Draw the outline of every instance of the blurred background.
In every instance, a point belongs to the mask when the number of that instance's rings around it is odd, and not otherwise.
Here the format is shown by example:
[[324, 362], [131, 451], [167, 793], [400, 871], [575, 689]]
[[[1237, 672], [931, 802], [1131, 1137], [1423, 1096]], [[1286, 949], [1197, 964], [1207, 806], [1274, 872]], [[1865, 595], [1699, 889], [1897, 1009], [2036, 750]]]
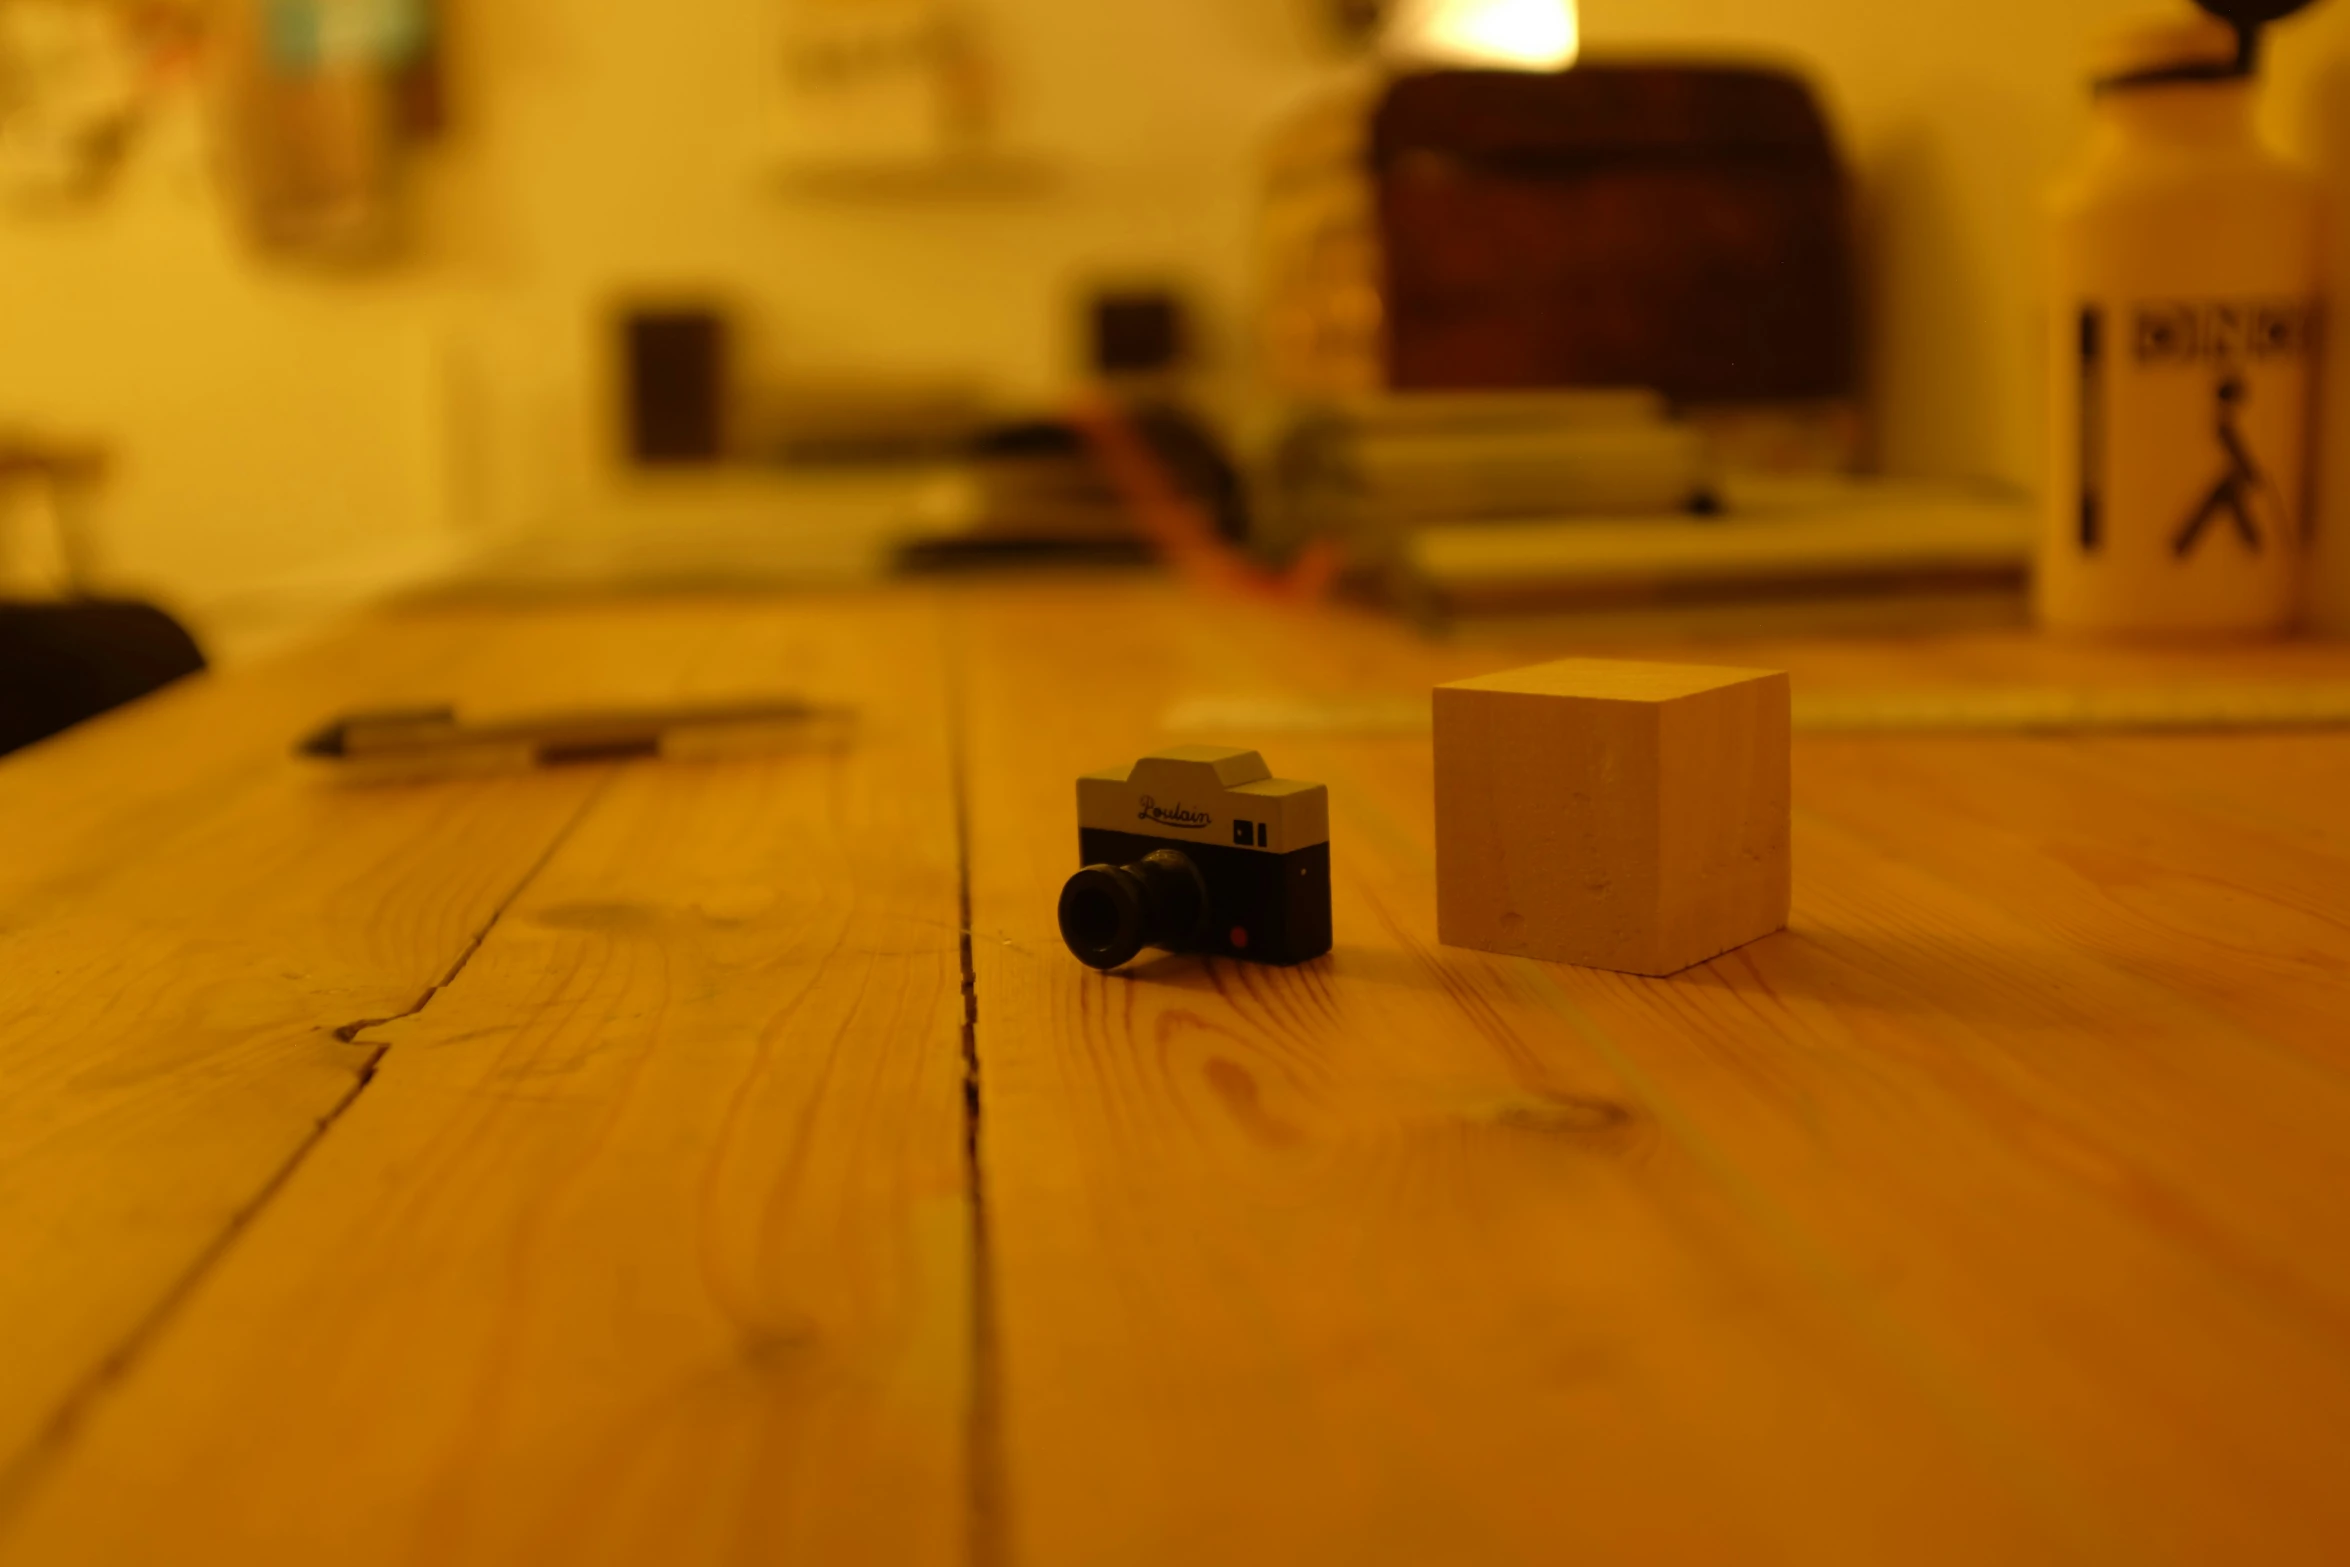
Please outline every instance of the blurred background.
[[[1428, 5], [1323, 0], [0, 0], [0, 490], [15, 574], [154, 598], [230, 659], [354, 598], [453, 573], [522, 586], [663, 575], [835, 580], [908, 564], [952, 570], [990, 542], [1114, 555], [1122, 533], [1101, 511], [1151, 494], [1082, 415], [1104, 388], [1192, 509], [1279, 570], [1315, 537], [1340, 538], [1346, 571], [1405, 601], [1476, 608], [1484, 577], [1584, 579], [1585, 565], [1479, 535], [1417, 540], [1432, 521], [1667, 514], [1726, 528], [1742, 513], [1827, 505], [1798, 483], [1876, 475], [1872, 538], [1931, 533], [1971, 593], [2021, 567], [2023, 517], [2045, 471], [2041, 190], [2086, 130], [2088, 43], [2164, 0], [1582, 0], [1580, 96], [1511, 98], [1491, 66], [1555, 67], [1573, 45], [1551, 4], [1487, 4], [1483, 35]], [[1513, 360], [1511, 286], [1442, 235], [1501, 254], [1688, 209], [1697, 252], [1769, 230], [1781, 275], [1723, 274], [1735, 319], [1800, 321], [1805, 351], [1759, 341], [1711, 360], [1753, 372], [1709, 388], [1664, 319], [1598, 348], [1563, 327]], [[2350, 9], [2322, 6], [2272, 31], [2261, 115], [2274, 138], [2337, 180], [2350, 175]], [[1526, 198], [1561, 168], [1653, 167], [1659, 145], [1733, 197]], [[1618, 240], [1527, 264], [1585, 280], [1655, 267]], [[1389, 393], [1604, 391], [1488, 403]], [[1420, 293], [1382, 297], [1413, 253]], [[1465, 91], [1400, 92], [1414, 75]]]

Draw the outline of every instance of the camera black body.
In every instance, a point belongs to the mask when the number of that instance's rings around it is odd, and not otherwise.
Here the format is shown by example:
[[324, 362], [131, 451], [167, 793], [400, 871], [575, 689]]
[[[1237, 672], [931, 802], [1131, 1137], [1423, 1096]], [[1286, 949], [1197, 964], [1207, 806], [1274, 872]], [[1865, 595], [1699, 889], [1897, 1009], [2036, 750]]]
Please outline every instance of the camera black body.
[[1186, 745], [1144, 757], [1131, 768], [1085, 775], [1078, 780], [1080, 870], [1063, 889], [1058, 912], [1062, 933], [1073, 954], [1097, 969], [1115, 968], [1148, 947], [1281, 964], [1295, 964], [1327, 953], [1332, 939], [1327, 789], [1322, 785], [1274, 778], [1258, 752]]

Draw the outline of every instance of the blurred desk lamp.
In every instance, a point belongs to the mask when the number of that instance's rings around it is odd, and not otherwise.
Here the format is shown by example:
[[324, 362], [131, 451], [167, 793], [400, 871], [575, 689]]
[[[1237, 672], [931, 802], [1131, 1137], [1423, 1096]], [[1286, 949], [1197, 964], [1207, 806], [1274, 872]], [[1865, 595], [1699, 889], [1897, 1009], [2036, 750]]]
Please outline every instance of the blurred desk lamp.
[[1574, 63], [1580, 45], [1576, 0], [1398, 0], [1382, 25], [1381, 52], [1402, 65], [1546, 71], [1562, 69]]

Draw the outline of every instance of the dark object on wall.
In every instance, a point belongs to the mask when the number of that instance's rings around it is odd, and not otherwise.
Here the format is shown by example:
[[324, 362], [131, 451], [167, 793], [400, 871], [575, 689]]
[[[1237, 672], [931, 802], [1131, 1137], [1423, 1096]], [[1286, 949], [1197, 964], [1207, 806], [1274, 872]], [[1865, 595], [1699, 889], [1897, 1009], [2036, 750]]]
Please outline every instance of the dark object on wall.
[[1275, 151], [1268, 219], [1268, 353], [1278, 382], [1295, 394], [1344, 395], [1400, 390], [1590, 386], [1650, 386], [1681, 404], [1841, 398], [1854, 386], [1853, 276], [1846, 183], [1822, 113], [1800, 78], [1771, 70], [1697, 65], [1588, 63], [1560, 73], [1439, 71], [1397, 78], [1369, 94], [1329, 100], [1292, 126]]
[[724, 453], [730, 334], [726, 318], [714, 308], [632, 310], [622, 319], [628, 454], [638, 464], [662, 465], [716, 462]]
[[1105, 292], [1092, 300], [1092, 353], [1094, 370], [1106, 376], [1172, 371], [1181, 368], [1187, 356], [1187, 333], [1182, 302], [1173, 294], [1159, 291]]
[[1073, 955], [1094, 968], [1115, 969], [1149, 947], [1287, 965], [1326, 954], [1332, 942], [1327, 789], [1318, 784], [1274, 778], [1258, 752], [1210, 746], [1183, 746], [1153, 754], [1129, 767], [1083, 776], [1078, 783], [1080, 869], [1063, 888], [1058, 907], [1058, 925]]
[[85, 601], [64, 603], [0, 603], [0, 755], [18, 749], [157, 690], [206, 666], [202, 654], [188, 633], [164, 612], [142, 603]]

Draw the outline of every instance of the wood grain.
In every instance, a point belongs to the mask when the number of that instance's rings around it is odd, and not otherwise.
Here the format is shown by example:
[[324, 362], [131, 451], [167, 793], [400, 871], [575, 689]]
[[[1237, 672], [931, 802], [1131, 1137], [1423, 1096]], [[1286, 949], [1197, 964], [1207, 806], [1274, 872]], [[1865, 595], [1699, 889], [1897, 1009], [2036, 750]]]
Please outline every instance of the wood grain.
[[[1332, 790], [1339, 944], [1327, 963], [1288, 973], [1178, 958], [1098, 977], [1056, 951], [1047, 910], [1069, 861], [1055, 775], [1148, 746], [1151, 715], [1201, 689], [1374, 690], [1475, 672], [1470, 649], [1415, 649], [1375, 628], [1075, 596], [972, 606], [973, 880], [985, 1177], [1013, 1535], [1021, 1561], [2330, 1560], [2350, 1549], [2350, 1508], [2335, 1480], [2350, 1456], [2350, 1211], [2350, 1086], [2332, 1057], [2350, 940], [2320, 896], [2350, 883], [2343, 862], [2243, 823], [2263, 798], [2244, 778], [2232, 812], [2197, 811], [2170, 779], [2115, 777], [2095, 750], [2056, 742], [1799, 741], [1793, 930], [1667, 982], [1443, 950], [1433, 941], [1432, 779], [1426, 743], [1222, 736]], [[1884, 651], [1741, 646], [1705, 656], [1859, 682], [1883, 677]], [[2059, 666], [1987, 642], [1981, 662], [2046, 679]]]
[[[365, 1091], [69, 1443], [0, 1544], [5, 1562], [947, 1561], [963, 1553], [971, 1269], [964, 1166], [957, 843], [936, 617], [920, 604], [704, 615], [700, 671], [667, 666], [673, 696], [701, 696], [747, 672], [869, 713], [860, 743], [841, 754], [623, 768], [457, 978], [414, 1018], [361, 1035], [385, 1053]], [[644, 618], [607, 610], [603, 635], [626, 643]]]
[[1450, 946], [1653, 976], [1669, 976], [1786, 927], [1789, 903], [1789, 694], [1785, 674], [1636, 661], [1573, 658], [1436, 686], [1433, 692], [1434, 833], [1439, 935]]
[[529, 690], [548, 684], [534, 657], [582, 652], [598, 633], [576, 622], [527, 639], [495, 619], [459, 618], [363, 628], [236, 681], [199, 681], [30, 752], [0, 772], [0, 1147], [0, 1342], [10, 1347], [0, 1386], [0, 1494], [35, 1460], [42, 1433], [60, 1431], [147, 1325], [353, 1093], [370, 1052], [338, 1037], [347, 1026], [412, 1009], [456, 964], [584, 803], [592, 776], [536, 777], [506, 791], [460, 786], [368, 797], [319, 786], [288, 758], [293, 739], [342, 703]]
[[[0, 1563], [279, 1561], [1544, 1562], [2329, 1562], [2350, 1554], [2350, 969], [2350, 735], [2057, 739], [1798, 736], [1793, 749], [1795, 904], [1790, 930], [1666, 981], [1449, 950], [1436, 942], [1433, 759], [1426, 739], [1220, 735], [1331, 791], [1337, 948], [1295, 971], [1169, 957], [1097, 976], [1061, 950], [1051, 911], [1076, 857], [1071, 778], [1159, 747], [1158, 715], [1199, 693], [1387, 694], [1579, 651], [1570, 641], [1424, 644], [1377, 620], [1206, 601], [1151, 584], [1088, 581], [953, 593], [407, 611], [268, 668], [193, 687], [0, 767], [0, 1453]], [[300, 787], [280, 748], [335, 707], [455, 697], [475, 713], [775, 692], [856, 702], [870, 718], [851, 752], [348, 792]], [[2342, 674], [2350, 649], [2309, 645], [2183, 654], [1990, 637], [1607, 648], [1612, 655], [1791, 669], [1796, 690]], [[968, 876], [982, 1204], [968, 1192], [961, 879]]]

